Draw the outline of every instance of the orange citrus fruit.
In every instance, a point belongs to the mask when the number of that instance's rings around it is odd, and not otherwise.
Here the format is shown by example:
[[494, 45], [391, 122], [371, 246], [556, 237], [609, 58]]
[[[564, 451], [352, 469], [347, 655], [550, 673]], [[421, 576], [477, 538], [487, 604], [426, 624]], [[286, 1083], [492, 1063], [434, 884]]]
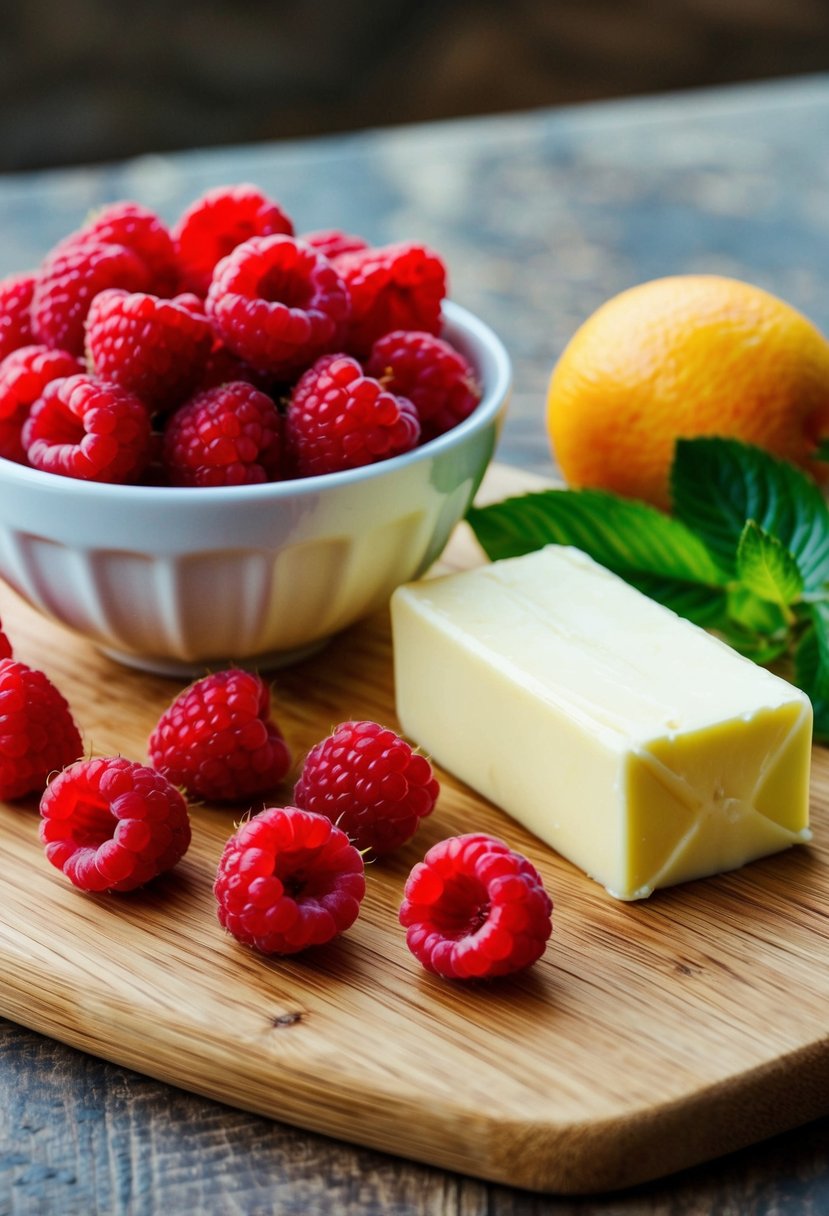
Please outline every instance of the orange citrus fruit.
[[677, 438], [716, 435], [741, 439], [807, 468], [818, 477], [826, 467], [810, 459], [820, 438], [829, 432], [829, 343], [813, 324], [788, 304], [754, 285], [716, 275], [680, 275], [650, 281], [623, 292], [606, 302], [578, 329], [553, 370], [548, 392], [547, 427], [556, 461], [570, 486], [602, 488], [666, 508], [669, 504], [669, 471]]

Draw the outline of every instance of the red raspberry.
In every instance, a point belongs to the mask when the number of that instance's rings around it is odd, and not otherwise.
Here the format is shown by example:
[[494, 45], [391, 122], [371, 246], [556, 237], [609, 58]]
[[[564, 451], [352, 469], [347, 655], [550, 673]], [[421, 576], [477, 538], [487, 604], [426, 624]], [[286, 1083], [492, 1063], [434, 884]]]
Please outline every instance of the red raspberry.
[[176, 250], [171, 234], [158, 216], [150, 210], [135, 201], [121, 201], [106, 206], [91, 216], [88, 222], [67, 240], [111, 244], [125, 247], [135, 253], [144, 264], [149, 274], [147, 289], [159, 296], [171, 296], [179, 289], [180, 273]]
[[298, 239], [311, 246], [328, 259], [333, 259], [343, 254], [361, 251], [368, 248], [368, 242], [361, 237], [347, 233], [338, 229], [325, 229], [308, 232], [300, 235]]
[[12, 657], [13, 652], [11, 644], [5, 632], [0, 627], [0, 660]]
[[507, 975], [526, 968], [540, 958], [552, 931], [552, 903], [536, 870], [528, 860], [498, 840], [478, 833], [449, 838], [434, 845], [412, 870], [405, 885], [399, 920], [407, 929], [407, 946], [426, 969], [445, 978], [468, 979]]
[[119, 289], [111, 289], [99, 293], [92, 302], [86, 322], [86, 345], [89, 362], [94, 372], [136, 394], [147, 404], [162, 409], [182, 401], [196, 386], [213, 344], [212, 330], [205, 313], [196, 313], [185, 298], [185, 304], [144, 293], [128, 293]]
[[[257, 372], [227, 348], [219, 337], [213, 333], [212, 345], [194, 388], [199, 391], [235, 381], [245, 381], [265, 390], [269, 379], [264, 375]], [[186, 308], [196, 316], [207, 318], [204, 299], [191, 292], [181, 294], [175, 298], [176, 304]]]
[[[177, 305], [191, 313], [194, 317], [207, 320], [207, 316], [204, 298], [191, 291], [185, 291], [178, 294], [174, 297], [174, 301]], [[214, 334], [213, 340], [216, 341]]]
[[41, 345], [28, 345], [11, 352], [0, 364], [0, 456], [21, 463], [28, 463], [21, 439], [22, 428], [32, 406], [52, 380], [76, 374], [84, 370], [83, 362], [71, 354]]
[[432, 813], [439, 791], [439, 785], [427, 759], [391, 730], [371, 721], [349, 721], [339, 725], [330, 736], [310, 750], [294, 790], [296, 806], [325, 815], [342, 828], [361, 850], [370, 849], [377, 855], [388, 854], [413, 837], [421, 819]]
[[291, 756], [280, 729], [270, 716], [270, 688], [258, 675], [239, 669], [228, 669], [201, 678], [178, 695], [160, 718], [149, 740], [149, 756], [153, 766], [190, 794], [214, 801], [237, 801], [274, 789], [284, 778], [290, 766]]
[[220, 340], [216, 339], [203, 368], [197, 387], [199, 391], [217, 387], [235, 381], [244, 381], [265, 390], [267, 378], [256, 371], [230, 351]]
[[242, 825], [228, 841], [219, 863], [214, 889], [218, 904], [218, 920], [237, 940], [266, 954], [290, 955], [311, 946], [324, 944], [349, 928], [357, 918], [366, 887], [362, 855], [328, 818], [291, 807], [268, 807]]
[[236, 354], [258, 370], [278, 377], [291, 375], [339, 345], [349, 312], [349, 297], [344, 284], [330, 262], [310, 247], [287, 236], [255, 237], [239, 245], [216, 266], [206, 305], [222, 340]]
[[162, 460], [169, 484], [188, 486], [252, 485], [279, 479], [282, 471], [282, 418], [273, 399], [246, 381], [234, 381], [199, 393], [177, 410], [168, 420], [163, 437]]
[[50, 774], [75, 760], [82, 753], [82, 739], [65, 698], [44, 673], [6, 656], [0, 662], [0, 799], [15, 799], [43, 789]]
[[390, 391], [411, 400], [417, 408], [424, 442], [451, 429], [471, 414], [482, 397], [471, 366], [462, 354], [441, 338], [427, 332], [395, 330], [379, 338], [373, 345], [366, 367], [367, 374], [376, 377]]
[[81, 374], [50, 382], [33, 407], [23, 427], [22, 440], [29, 464], [44, 471], [85, 480], [114, 483], [125, 483], [138, 480], [148, 464], [151, 446], [151, 429], [148, 411], [138, 397], [115, 384]]
[[335, 259], [334, 265], [345, 283], [351, 298], [351, 318], [348, 329], [346, 346], [353, 354], [366, 355], [377, 338], [395, 329], [412, 329], [438, 333], [441, 327], [441, 305], [446, 293], [446, 269], [440, 257], [425, 246], [408, 241], [341, 255]]
[[34, 340], [31, 325], [31, 304], [37, 277], [34, 273], [24, 273], [6, 277], [0, 280], [0, 360], [20, 346], [31, 344]]
[[287, 449], [292, 466], [299, 475], [323, 474], [366, 465], [406, 452], [417, 445], [420, 429], [415, 408], [411, 402], [385, 391], [378, 381], [364, 375], [358, 361], [346, 355], [330, 355], [323, 357], [299, 379], [290, 397], [285, 421]]
[[124, 892], [134, 890], [174, 867], [186, 852], [192, 837], [187, 805], [182, 795], [164, 776], [153, 769], [118, 756], [77, 761], [57, 775], [42, 795], [40, 833], [47, 859], [81, 890], [92, 892]]
[[293, 235], [293, 223], [277, 203], [251, 184], [212, 188], [190, 205], [174, 226], [173, 233], [185, 285], [198, 294], [206, 296], [216, 264], [239, 245], [252, 237], [278, 234]]
[[130, 291], [142, 291], [148, 288], [149, 272], [136, 253], [120, 245], [69, 240], [55, 250], [46, 261], [34, 289], [31, 311], [33, 332], [36, 340], [51, 347], [66, 350], [75, 355], [82, 355], [84, 350], [84, 325], [91, 302], [98, 293], [108, 288], [117, 287]]

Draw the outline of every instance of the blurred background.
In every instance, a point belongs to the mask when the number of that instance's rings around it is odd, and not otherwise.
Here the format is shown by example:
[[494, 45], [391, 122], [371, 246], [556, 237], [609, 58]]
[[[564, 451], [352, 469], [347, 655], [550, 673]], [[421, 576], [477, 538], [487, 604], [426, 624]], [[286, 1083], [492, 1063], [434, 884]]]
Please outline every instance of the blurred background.
[[513, 0], [185, 0], [137, 0], [129, 6], [106, 0], [0, 0], [4, 28], [0, 46], [0, 172], [114, 160], [140, 153], [324, 134], [370, 127], [771, 78], [829, 69], [829, 5], [823, 0]]

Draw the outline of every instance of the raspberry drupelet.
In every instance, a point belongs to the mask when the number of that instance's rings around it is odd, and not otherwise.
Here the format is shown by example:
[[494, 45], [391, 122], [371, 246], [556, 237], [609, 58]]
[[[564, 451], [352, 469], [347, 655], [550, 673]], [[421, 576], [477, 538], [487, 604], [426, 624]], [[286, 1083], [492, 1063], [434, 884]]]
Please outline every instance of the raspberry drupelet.
[[213, 346], [208, 356], [196, 387], [196, 392], [221, 386], [227, 383], [237, 381], [245, 381], [265, 391], [271, 386], [267, 376], [257, 372], [227, 348], [221, 340], [214, 337]]
[[[82, 750], [82, 739], [65, 697], [44, 673], [10, 657], [0, 659], [0, 799], [15, 799], [30, 793], [42, 791], [50, 773], [76, 760]], [[3, 634], [3, 640], [10, 654], [7, 640]]]
[[135, 889], [174, 867], [187, 851], [192, 835], [187, 805], [182, 795], [160, 772], [118, 756], [77, 761], [58, 774], [46, 789], [41, 799], [40, 835], [47, 859], [80, 889], [90, 892], [125, 892]]
[[289, 955], [315, 945], [323, 945], [351, 926], [357, 918], [365, 891], [365, 871], [361, 854], [329, 819], [292, 806], [266, 808], [243, 824], [227, 843], [218, 866], [214, 887], [219, 921], [237, 940], [266, 954]]
[[180, 693], [161, 716], [150, 737], [148, 747], [151, 763], [177, 785], [181, 786], [191, 795], [214, 801], [234, 801], [271, 791], [282, 782], [290, 766], [291, 755], [282, 733], [272, 717], [269, 685], [256, 674], [232, 668], [202, 677]]
[[428, 761], [392, 730], [371, 721], [347, 721], [309, 751], [294, 790], [294, 803], [308, 810], [324, 814], [344, 830], [360, 850], [369, 849], [376, 855], [387, 854], [398, 848], [414, 835], [422, 819], [432, 813], [439, 793], [439, 784]]
[[298, 239], [310, 245], [329, 259], [333, 259], [343, 254], [361, 251], [369, 248], [369, 243], [362, 237], [337, 229], [320, 229], [300, 234]]
[[207, 298], [207, 309], [222, 340], [230, 350], [257, 370], [278, 378], [288, 377], [309, 366], [319, 355], [338, 349], [345, 330], [350, 308], [348, 291], [330, 261], [311, 247], [285, 235], [255, 237], [243, 242], [216, 266]]
[[499, 840], [479, 833], [450, 837], [433, 846], [411, 872], [406, 883], [398, 919], [406, 929], [407, 946], [426, 969], [447, 979], [484, 979], [510, 974], [527, 968], [540, 958], [552, 931], [552, 902], [534, 865]]
[[321, 358], [300, 377], [289, 399], [285, 419], [285, 433], [288, 458], [292, 471], [302, 476], [330, 473], [371, 464], [411, 450], [418, 444], [420, 429], [415, 407], [410, 401], [386, 391], [378, 381], [363, 374], [361, 366], [354, 358], [344, 355], [328, 355]]

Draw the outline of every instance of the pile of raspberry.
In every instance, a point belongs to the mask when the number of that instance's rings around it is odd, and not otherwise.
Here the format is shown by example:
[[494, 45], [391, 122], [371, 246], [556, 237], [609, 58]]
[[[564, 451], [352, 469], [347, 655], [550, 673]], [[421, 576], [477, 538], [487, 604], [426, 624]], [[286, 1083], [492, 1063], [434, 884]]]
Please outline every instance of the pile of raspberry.
[[[247, 804], [248, 813], [222, 849], [213, 884], [219, 922], [237, 941], [266, 955], [289, 955], [330, 942], [357, 921], [367, 886], [365, 856], [381, 859], [408, 843], [438, 803], [439, 785], [429, 761], [393, 730], [369, 719], [344, 721], [306, 753], [289, 800], [267, 801], [287, 780], [293, 755], [272, 712], [270, 686], [257, 674], [233, 668], [206, 675], [180, 692], [162, 713], [148, 739], [148, 764], [117, 755], [82, 758], [83, 740], [67, 701], [46, 674], [16, 659], [9, 638], [0, 627], [0, 799], [13, 800], [39, 794], [40, 836], [47, 859], [84, 893], [129, 893], [175, 868], [190, 846], [192, 829], [187, 798]], [[409, 873], [399, 914], [409, 948], [425, 969], [446, 979], [475, 980], [504, 976], [531, 966], [543, 953], [552, 930], [552, 903], [534, 866], [500, 840], [479, 833], [441, 839]], [[266, 804], [255, 814], [250, 801], [262, 797]]]
[[473, 411], [481, 398], [473, 367], [441, 334], [447, 272], [440, 256], [423, 244], [407, 241], [378, 247], [338, 229], [298, 233], [284, 209], [254, 185], [215, 187], [193, 202], [169, 229], [157, 214], [133, 200], [110, 204], [51, 250], [38, 270], [0, 280], [0, 457], [56, 474], [98, 482], [187, 486], [247, 485], [352, 469], [404, 453], [456, 426]]

